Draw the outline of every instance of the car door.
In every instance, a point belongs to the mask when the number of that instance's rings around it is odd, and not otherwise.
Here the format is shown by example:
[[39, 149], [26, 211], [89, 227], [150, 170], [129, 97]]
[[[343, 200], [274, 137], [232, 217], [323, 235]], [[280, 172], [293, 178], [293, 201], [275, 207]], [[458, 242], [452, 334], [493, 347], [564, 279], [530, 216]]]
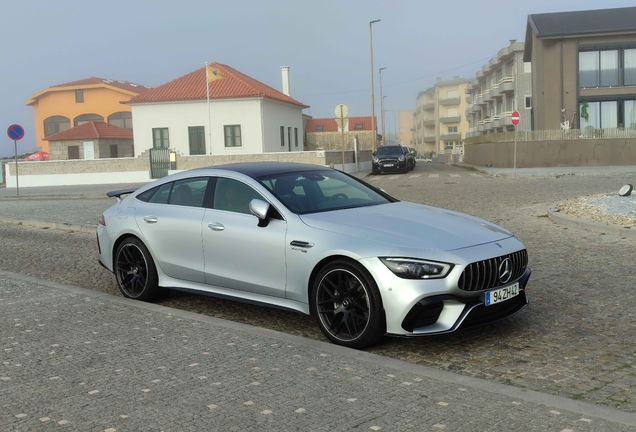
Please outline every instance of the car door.
[[265, 227], [258, 227], [259, 219], [249, 211], [249, 202], [254, 198], [267, 201], [262, 195], [249, 185], [236, 179], [217, 177], [215, 186], [213, 204], [204, 213], [202, 233], [205, 265], [205, 282], [211, 285], [276, 297], [285, 298], [286, 276], [286, 258], [285, 239], [287, 224], [282, 218], [272, 218]]
[[205, 214], [203, 204], [210, 177], [197, 177], [174, 181], [155, 188], [154, 192], [140, 195], [141, 200], [147, 199], [146, 203], [137, 210], [135, 217], [138, 226], [150, 251], [155, 259], [157, 265], [167, 276], [177, 279], [201, 283], [205, 283], [203, 252], [201, 237], [202, 221]]

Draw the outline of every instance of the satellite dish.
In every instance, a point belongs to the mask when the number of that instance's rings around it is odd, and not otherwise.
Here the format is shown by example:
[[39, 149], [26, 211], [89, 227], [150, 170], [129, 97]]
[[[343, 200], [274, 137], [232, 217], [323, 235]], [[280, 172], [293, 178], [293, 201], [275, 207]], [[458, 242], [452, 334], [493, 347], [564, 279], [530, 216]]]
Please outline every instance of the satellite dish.
[[633, 189], [633, 185], [629, 184], [625, 185], [619, 190], [619, 195], [622, 196], [630, 196]]

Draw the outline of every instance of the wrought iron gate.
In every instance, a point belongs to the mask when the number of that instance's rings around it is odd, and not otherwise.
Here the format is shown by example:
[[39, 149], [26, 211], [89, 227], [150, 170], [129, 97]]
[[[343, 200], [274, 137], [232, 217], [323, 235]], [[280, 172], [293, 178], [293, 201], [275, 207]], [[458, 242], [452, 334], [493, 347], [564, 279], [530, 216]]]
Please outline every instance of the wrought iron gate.
[[150, 150], [150, 164], [151, 178], [156, 179], [164, 177], [168, 175], [168, 173], [170, 162], [170, 150], [166, 148], [154, 148]]

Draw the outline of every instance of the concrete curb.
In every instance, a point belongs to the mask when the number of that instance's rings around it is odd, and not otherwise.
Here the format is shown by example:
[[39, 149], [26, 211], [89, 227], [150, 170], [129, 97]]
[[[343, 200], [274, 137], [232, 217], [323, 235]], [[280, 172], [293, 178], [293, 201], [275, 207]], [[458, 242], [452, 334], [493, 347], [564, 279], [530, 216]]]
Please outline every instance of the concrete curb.
[[81, 232], [94, 234], [96, 231], [96, 226], [88, 225], [46, 221], [0, 217], [0, 223], [5, 223], [18, 225], [29, 226], [37, 228]]
[[586, 229], [592, 231], [606, 234], [610, 234], [628, 237], [636, 237], [636, 230], [616, 225], [612, 225], [604, 223], [571, 217], [556, 210], [556, 208], [561, 202], [549, 206], [548, 211], [548, 217], [553, 221], [558, 224], [571, 227]]
[[469, 377], [446, 371], [436, 369], [357, 350], [351, 349], [325, 342], [249, 325], [151, 303], [140, 302], [85, 288], [41, 279], [7, 271], [0, 270], [0, 275], [27, 282], [95, 298], [113, 304], [173, 315], [182, 318], [209, 324], [254, 335], [273, 339], [313, 349], [376, 366], [389, 368], [460, 386], [464, 386], [545, 406], [577, 413], [586, 416], [591, 416], [636, 427], [636, 414], [594, 404], [493, 382], [478, 378]]

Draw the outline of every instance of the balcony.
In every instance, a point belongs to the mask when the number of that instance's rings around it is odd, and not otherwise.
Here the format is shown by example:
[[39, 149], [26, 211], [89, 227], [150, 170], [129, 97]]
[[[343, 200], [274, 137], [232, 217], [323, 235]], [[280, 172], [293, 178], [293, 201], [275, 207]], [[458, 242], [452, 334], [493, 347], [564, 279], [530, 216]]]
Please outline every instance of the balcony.
[[472, 127], [474, 128], [469, 128], [466, 133], [466, 138], [468, 138], [480, 135], [480, 134], [478, 131], [477, 127]]
[[429, 120], [425, 120], [422, 122], [425, 127], [431, 127], [435, 126], [436, 122], [435, 119], [427, 119]]
[[460, 97], [458, 96], [456, 97], [454, 97], [442, 99], [439, 100], [440, 105], [446, 106], [453, 105], [459, 105], [460, 103]]
[[440, 135], [440, 139], [444, 141], [460, 141], [461, 139], [461, 135], [458, 133], [446, 133]]
[[505, 112], [500, 114], [499, 117], [499, 127], [503, 127], [512, 126], [512, 123], [511, 118], [512, 112], [510, 110], [509, 112]]
[[514, 82], [513, 77], [503, 77], [498, 84], [499, 86], [499, 92], [503, 94], [509, 94], [514, 93]]
[[423, 141], [426, 143], [435, 143], [436, 141], [436, 136], [434, 135], [425, 135]]
[[476, 105], [486, 105], [486, 102], [484, 101], [484, 97], [483, 93], [479, 93], [477, 96], [476, 103], [475, 101]]
[[501, 99], [503, 95], [502, 94], [500, 91], [499, 86], [499, 84], [495, 84], [491, 87], [490, 92], [490, 94], [492, 99]]
[[491, 89], [487, 89], [482, 93], [482, 97], [483, 103], [486, 103], [490, 101], [491, 99]]
[[424, 103], [421, 107], [422, 110], [426, 111], [435, 110], [436, 105], [435, 102], [436, 101], [429, 101], [431, 102]]
[[456, 116], [440, 117], [440, 122], [445, 124], [450, 123], [459, 123], [461, 119], [462, 118], [458, 115]]

